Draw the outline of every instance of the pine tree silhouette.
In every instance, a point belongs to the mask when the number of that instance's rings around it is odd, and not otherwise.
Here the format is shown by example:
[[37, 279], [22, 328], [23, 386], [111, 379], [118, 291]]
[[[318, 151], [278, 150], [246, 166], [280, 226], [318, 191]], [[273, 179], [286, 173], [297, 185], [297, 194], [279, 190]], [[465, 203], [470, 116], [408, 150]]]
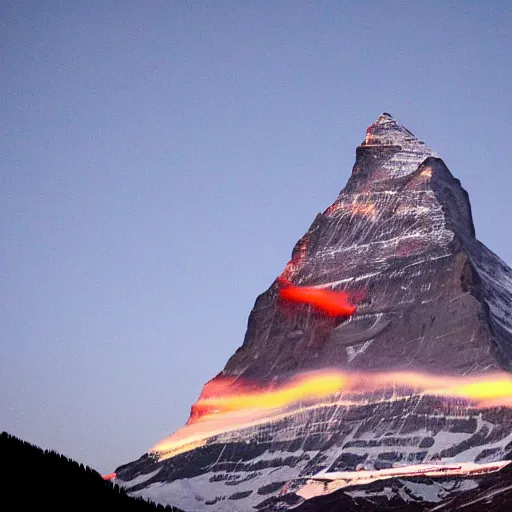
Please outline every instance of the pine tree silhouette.
[[2, 479], [2, 487], [11, 499], [4, 498], [2, 511], [8, 512], [37, 510], [66, 511], [80, 510], [89, 511], [104, 510], [112, 512], [120, 510], [124, 512], [149, 512], [154, 511], [183, 512], [177, 508], [158, 505], [139, 499], [130, 498], [120, 486], [104, 481], [100, 474], [91, 468], [50, 450], [43, 450], [4, 432], [0, 434], [0, 452], [5, 470]]

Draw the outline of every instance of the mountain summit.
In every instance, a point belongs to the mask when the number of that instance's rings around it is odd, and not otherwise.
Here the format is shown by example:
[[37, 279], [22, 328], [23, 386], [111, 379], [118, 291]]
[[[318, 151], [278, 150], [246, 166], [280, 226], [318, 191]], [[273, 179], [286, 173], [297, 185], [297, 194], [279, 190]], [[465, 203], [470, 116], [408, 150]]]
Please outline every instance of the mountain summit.
[[[508, 409], [512, 386], [509, 371], [512, 365], [512, 270], [476, 239], [468, 195], [443, 162], [427, 146], [385, 112], [367, 130], [346, 187], [323, 213], [319, 214], [293, 249], [291, 259], [267, 291], [258, 297], [250, 314], [245, 339], [221, 372], [205, 386], [186, 426], [157, 445], [139, 460], [116, 469], [117, 481], [132, 493], [189, 510], [281, 510], [302, 506], [322, 495], [342, 489], [341, 505], [348, 507], [351, 499], [365, 500], [365, 510], [383, 510], [389, 501], [435, 503], [480, 485], [477, 475], [502, 469], [512, 457], [512, 409]], [[429, 474], [429, 479], [418, 484], [417, 476]], [[378, 482], [394, 482], [392, 490]]]
[[319, 215], [295, 247], [292, 256], [282, 275], [293, 284], [331, 290], [342, 289], [354, 297], [359, 309], [350, 319], [326, 318], [307, 308], [298, 309], [292, 317], [279, 303], [279, 280], [259, 297], [250, 315], [244, 342], [229, 361], [221, 375], [268, 379], [285, 374], [330, 366], [367, 370], [416, 370], [462, 374], [509, 367], [512, 354], [512, 330], [506, 316], [506, 306], [512, 303], [512, 274], [505, 264], [476, 241], [468, 195], [441, 160], [433, 156], [433, 152], [388, 114], [383, 114], [368, 129], [364, 141], [357, 149], [356, 161], [347, 185], [332, 205]]

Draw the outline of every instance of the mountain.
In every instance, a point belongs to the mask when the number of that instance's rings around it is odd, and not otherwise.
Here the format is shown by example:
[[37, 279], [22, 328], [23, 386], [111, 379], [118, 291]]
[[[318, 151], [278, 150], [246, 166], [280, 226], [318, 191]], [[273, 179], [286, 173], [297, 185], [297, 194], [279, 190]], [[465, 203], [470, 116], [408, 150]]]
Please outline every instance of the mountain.
[[497, 257], [476, 241], [468, 196], [441, 160], [427, 147], [386, 113], [368, 128], [364, 142], [357, 148], [356, 161], [347, 185], [333, 204], [317, 217], [307, 232], [294, 248], [292, 259], [282, 273], [295, 284], [328, 288], [337, 287], [364, 293], [366, 297], [350, 321], [338, 324], [337, 319], [311, 316], [301, 310], [291, 323], [276, 305], [278, 282], [258, 298], [250, 316], [244, 343], [229, 360], [222, 374], [268, 379], [278, 375], [333, 365], [364, 370], [419, 368], [426, 371], [462, 374], [510, 366], [512, 355], [512, 325], [506, 314], [506, 306], [511, 304], [512, 272]]
[[217, 510], [324, 510], [322, 500], [338, 500], [339, 504], [357, 503], [361, 510], [382, 510], [395, 504], [417, 507], [435, 506], [486, 486], [480, 482], [506, 471], [512, 455], [512, 381], [509, 373], [512, 365], [512, 270], [476, 239], [468, 195], [440, 158], [386, 112], [371, 125], [356, 152], [356, 159], [349, 181], [332, 205], [316, 217], [308, 231], [296, 244], [289, 262], [267, 291], [258, 297], [250, 314], [245, 339], [222, 371], [206, 384], [186, 426], [164, 440], [138, 460], [116, 469], [116, 481], [134, 496], [144, 496], [160, 503], [176, 504], [188, 511]]
[[4, 432], [0, 436], [0, 450], [3, 467], [2, 486], [5, 491], [3, 511], [25, 511], [38, 510], [67, 511], [76, 509], [93, 511], [98, 510], [117, 510], [141, 512], [161, 511], [180, 512], [177, 508], [158, 506], [142, 500], [128, 497], [122, 488], [105, 481], [97, 472], [53, 451], [43, 450]]

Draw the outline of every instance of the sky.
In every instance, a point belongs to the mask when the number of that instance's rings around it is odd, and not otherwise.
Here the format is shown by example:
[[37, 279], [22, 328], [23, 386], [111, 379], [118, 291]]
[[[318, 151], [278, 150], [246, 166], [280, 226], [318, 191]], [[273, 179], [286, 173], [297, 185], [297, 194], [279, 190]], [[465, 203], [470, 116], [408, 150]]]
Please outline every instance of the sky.
[[0, 1], [0, 429], [43, 447], [58, 451], [104, 473], [137, 458], [184, 423], [204, 383], [218, 373], [243, 340], [249, 313], [258, 294], [266, 290], [288, 262], [293, 247], [319, 212], [332, 203], [349, 178], [357, 146], [381, 112], [389, 112], [440, 155], [470, 195], [477, 237], [511, 266], [510, 207], [512, 192], [511, 156], [512, 4], [507, 1], [222, 1], [57, 1], [20, 2]]

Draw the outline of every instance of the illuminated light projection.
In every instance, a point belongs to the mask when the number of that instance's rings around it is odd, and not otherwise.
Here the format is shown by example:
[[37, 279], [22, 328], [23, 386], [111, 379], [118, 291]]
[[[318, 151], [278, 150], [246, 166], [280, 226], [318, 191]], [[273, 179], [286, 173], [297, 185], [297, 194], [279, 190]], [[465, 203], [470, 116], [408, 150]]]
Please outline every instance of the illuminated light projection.
[[287, 264], [280, 277], [281, 280], [287, 281], [291, 278], [293, 274], [297, 272], [303, 265], [306, 259], [306, 255], [309, 242], [309, 238], [307, 235], [300, 240], [297, 250], [294, 253], [291, 260]]
[[297, 303], [308, 304], [312, 306], [317, 310], [331, 317], [348, 316], [354, 314], [357, 308], [350, 303], [348, 293], [341, 291], [328, 290], [312, 287], [294, 286], [283, 278], [278, 278], [278, 281], [282, 286], [279, 291], [279, 295], [282, 300]]
[[364, 145], [371, 145], [373, 141], [375, 138], [370, 132], [370, 128], [372, 127], [369, 127], [366, 132], [366, 133], [364, 141]]
[[352, 214], [368, 216], [373, 220], [375, 219], [376, 211], [376, 204], [372, 202], [364, 202], [358, 201], [358, 197], [357, 194], [352, 203], [347, 204], [345, 203], [335, 203], [328, 207], [325, 212], [326, 216], [330, 216], [342, 210], [347, 211]]
[[[251, 383], [234, 377], [217, 377], [206, 383], [204, 386], [198, 401], [192, 405], [191, 413], [186, 425], [192, 424], [197, 421], [202, 417], [208, 414], [218, 412], [217, 408], [213, 402], [207, 401], [212, 398], [226, 395], [235, 396], [237, 393], [241, 395], [246, 394], [251, 391]], [[260, 392], [265, 388], [258, 386], [253, 389]]]
[[116, 474], [117, 473], [113, 472], [106, 475], [102, 476], [103, 480], [107, 481], [112, 480], [116, 478]]
[[320, 373], [300, 375], [284, 386], [273, 389], [269, 387], [251, 392], [251, 387], [248, 383], [246, 391], [240, 390], [225, 396], [213, 396], [209, 398], [200, 398], [194, 406], [203, 410], [197, 421], [207, 421], [210, 415], [246, 409], [271, 410], [285, 407], [295, 403], [323, 398], [348, 388], [349, 384], [347, 376], [341, 373]]
[[367, 204], [356, 204], [352, 206], [352, 211], [359, 214], [366, 215], [370, 215], [374, 213], [375, 211], [375, 204], [371, 203]]
[[433, 375], [411, 372], [365, 373], [347, 373], [336, 370], [324, 370], [298, 375], [282, 385], [259, 387], [254, 382], [237, 383], [234, 391], [224, 385], [211, 387], [217, 389], [217, 394], [201, 398], [193, 405], [191, 418], [187, 424], [149, 450], [162, 460], [204, 445], [210, 437], [231, 431], [269, 422], [299, 411], [331, 405], [336, 406], [356, 406], [371, 403], [388, 402], [416, 395], [425, 395], [464, 400], [481, 408], [501, 406], [512, 406], [512, 375], [500, 372], [468, 377], [456, 377]]

